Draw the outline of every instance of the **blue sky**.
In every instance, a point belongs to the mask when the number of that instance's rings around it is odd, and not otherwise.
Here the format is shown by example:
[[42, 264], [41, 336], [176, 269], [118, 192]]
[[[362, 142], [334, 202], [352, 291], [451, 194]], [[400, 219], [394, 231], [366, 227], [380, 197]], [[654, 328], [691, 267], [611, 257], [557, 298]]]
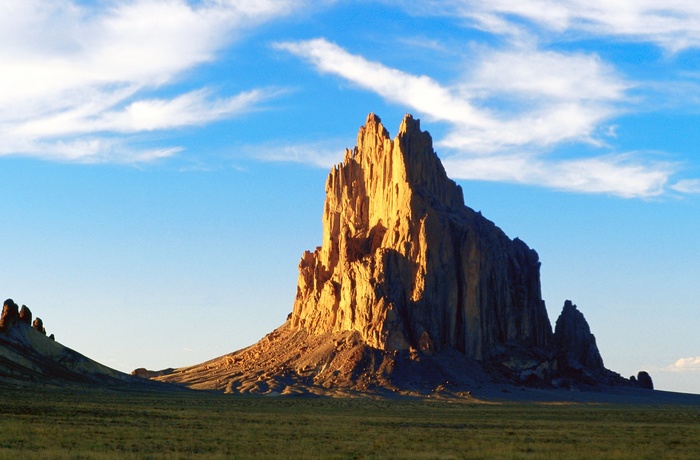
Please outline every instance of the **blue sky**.
[[321, 219], [326, 173], [354, 140], [369, 111], [380, 115], [393, 136], [404, 113], [412, 113], [432, 135], [449, 175], [463, 186], [466, 203], [540, 252], [544, 296], [553, 324], [567, 298], [577, 304], [590, 323], [607, 366], [627, 376], [648, 369], [658, 388], [700, 393], [700, 324], [697, 286], [700, 280], [700, 116], [700, 6], [691, 0], [653, 1], [504, 0], [480, 1], [129, 0], [4, 0], [0, 5], [0, 204], [5, 213], [0, 235], [5, 260], [0, 275], [2, 294], [32, 308], [61, 342], [121, 371], [195, 364], [251, 344], [283, 322], [293, 305], [299, 256], [321, 243]]

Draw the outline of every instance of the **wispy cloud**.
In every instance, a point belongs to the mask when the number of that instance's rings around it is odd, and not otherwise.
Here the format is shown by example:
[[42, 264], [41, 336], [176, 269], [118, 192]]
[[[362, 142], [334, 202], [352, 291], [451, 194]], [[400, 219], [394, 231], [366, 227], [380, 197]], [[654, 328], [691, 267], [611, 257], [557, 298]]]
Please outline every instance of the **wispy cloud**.
[[[320, 71], [340, 76], [393, 102], [403, 104], [420, 111], [431, 119], [449, 122], [455, 128], [443, 142], [444, 147], [466, 148], [474, 152], [496, 151], [508, 146], [520, 146], [530, 144], [545, 146], [567, 140], [590, 140], [597, 123], [610, 117], [614, 111], [612, 103], [623, 99], [625, 85], [619, 80], [593, 56], [518, 51], [515, 55], [502, 52], [484, 57], [473, 75], [467, 76], [464, 83], [451, 87], [446, 86], [425, 75], [417, 76], [395, 69], [350, 53], [339, 46], [324, 39], [279, 43], [276, 47], [306, 59]], [[486, 102], [498, 98], [509, 98], [511, 102], [507, 110], [497, 111], [489, 108]], [[585, 82], [580, 90], [573, 90], [581, 82]], [[547, 69], [559, 69], [548, 73]]]
[[683, 179], [672, 185], [670, 188], [678, 192], [685, 194], [700, 194], [700, 179]]
[[[140, 155], [127, 146], [128, 138], [111, 139], [106, 133], [137, 133], [200, 124], [243, 113], [279, 93], [277, 89], [255, 88], [233, 95], [214, 97], [205, 89], [200, 88], [173, 95], [154, 97], [160, 90], [183, 78], [184, 74], [199, 65], [213, 60], [221, 49], [235, 40], [238, 34], [272, 18], [290, 13], [301, 1], [210, 1], [192, 4], [182, 1], [138, 0], [88, 6], [74, 1], [8, 0], [0, 4], [0, 61], [4, 63], [0, 76], [0, 154], [27, 154], [64, 159], [96, 158], [109, 159], [123, 154], [120, 160], [144, 161], [179, 151], [177, 147], [146, 151]], [[78, 134], [92, 136], [82, 139], [71, 139]]]
[[454, 156], [444, 160], [445, 167], [456, 177], [467, 179], [508, 182], [542, 186], [564, 191], [611, 194], [627, 198], [656, 196], [664, 193], [668, 178], [673, 171], [668, 163], [641, 163], [632, 155], [607, 155], [583, 159], [561, 160], [548, 160], [540, 158], [536, 155], [518, 154], [506, 154], [486, 157], [476, 157]]
[[277, 94], [276, 90], [251, 90], [229, 98], [211, 98], [211, 93], [204, 88], [167, 99], [143, 99], [132, 102], [122, 108], [114, 109], [111, 101], [95, 104], [84, 104], [78, 107], [45, 117], [36, 118], [16, 126], [15, 133], [24, 136], [56, 136], [98, 132], [106, 132], [129, 133], [167, 129], [206, 123], [231, 115], [243, 113], [253, 107], [258, 103]]
[[249, 156], [261, 161], [284, 163], [300, 163], [322, 168], [330, 168], [339, 162], [343, 148], [347, 147], [347, 143], [343, 141], [326, 140], [319, 142], [313, 142], [293, 144], [272, 142], [257, 144], [253, 146], [243, 147], [240, 150]]
[[418, 11], [425, 14], [467, 18], [476, 26], [489, 32], [501, 35], [519, 35], [524, 28], [540, 36], [551, 34], [572, 34], [614, 37], [627, 40], [651, 42], [671, 51], [700, 46], [700, 4], [693, 0], [673, 0], [662, 2], [651, 0], [622, 1], [592, 0], [583, 2], [579, 0], [561, 0], [554, 2], [547, 0], [431, 0], [427, 1], [403, 0], [403, 4], [411, 11]]
[[628, 197], [647, 197], [662, 194], [674, 167], [671, 163], [643, 161], [639, 155], [632, 153], [563, 160], [551, 160], [547, 154], [551, 148], [566, 142], [582, 142], [600, 146], [605, 142], [596, 132], [610, 132], [603, 124], [621, 111], [618, 106], [627, 101], [626, 90], [632, 86], [618, 76], [595, 55], [549, 52], [523, 47], [513, 49], [485, 52], [473, 63], [473, 71], [456, 84], [445, 85], [428, 76], [410, 74], [350, 53], [341, 47], [324, 39], [279, 43], [275, 47], [305, 59], [321, 72], [339, 76], [392, 102], [407, 106], [432, 120], [446, 122], [450, 128], [446, 136], [437, 142], [440, 147], [449, 151], [444, 164], [455, 178], [508, 181], [589, 193], [605, 193]]

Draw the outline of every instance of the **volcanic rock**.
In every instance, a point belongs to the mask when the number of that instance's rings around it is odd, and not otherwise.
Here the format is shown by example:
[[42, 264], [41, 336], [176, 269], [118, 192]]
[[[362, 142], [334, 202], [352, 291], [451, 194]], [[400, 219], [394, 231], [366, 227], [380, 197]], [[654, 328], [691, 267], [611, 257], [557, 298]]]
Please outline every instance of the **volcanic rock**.
[[567, 300], [559, 317], [556, 322], [554, 338], [557, 355], [564, 360], [558, 364], [571, 368], [584, 368], [595, 371], [605, 369], [602, 358], [597, 347], [594, 335], [591, 332], [588, 324], [583, 315], [571, 301]]
[[25, 323], [26, 324], [31, 325], [32, 321], [32, 313], [30, 309], [25, 305], [22, 305], [22, 306], [19, 313], [19, 320]]
[[0, 332], [7, 332], [16, 322], [19, 315], [18, 306], [12, 299], [8, 299], [4, 301], [2, 313], [0, 317]]
[[33, 328], [39, 332], [45, 335], [46, 335], [46, 332], [44, 327], [43, 326], [43, 321], [38, 317], [37, 316], [32, 325]]
[[637, 375], [636, 384], [641, 388], [649, 389], [653, 390], [654, 388], [653, 382], [648, 372], [644, 371], [640, 371]]
[[462, 189], [448, 177], [434, 150], [430, 134], [421, 130], [419, 121], [406, 114], [393, 141], [377, 116], [371, 113], [358, 135], [356, 148], [345, 152], [344, 161], [331, 170], [326, 183], [326, 198], [322, 215], [323, 239], [320, 247], [302, 254], [294, 309], [283, 325], [248, 348], [193, 366], [163, 371], [156, 378], [146, 369], [137, 369], [134, 374], [198, 388], [240, 393], [287, 394], [310, 393], [340, 395], [353, 392], [388, 394], [440, 394], [469, 395], [469, 390], [499, 384], [574, 388], [629, 381], [606, 371], [586, 321], [569, 301], [558, 323], [556, 340], [541, 296], [539, 255], [518, 238], [510, 239], [500, 228], [464, 204]]
[[551, 343], [551, 327], [541, 295], [538, 254], [519, 239], [511, 240], [493, 223], [464, 205], [462, 189], [448, 177], [433, 148], [430, 134], [421, 130], [419, 121], [406, 114], [394, 141], [390, 138], [379, 117], [371, 113], [359, 132], [356, 148], [346, 151], [343, 163], [332, 169], [326, 184], [326, 199], [323, 216], [323, 244], [313, 252], [305, 252], [298, 267], [300, 272], [291, 325], [317, 335], [342, 331], [356, 331], [366, 344], [380, 350], [406, 350], [410, 347], [424, 349], [427, 336], [435, 351], [450, 347], [480, 361], [494, 344], [512, 343], [545, 348]]

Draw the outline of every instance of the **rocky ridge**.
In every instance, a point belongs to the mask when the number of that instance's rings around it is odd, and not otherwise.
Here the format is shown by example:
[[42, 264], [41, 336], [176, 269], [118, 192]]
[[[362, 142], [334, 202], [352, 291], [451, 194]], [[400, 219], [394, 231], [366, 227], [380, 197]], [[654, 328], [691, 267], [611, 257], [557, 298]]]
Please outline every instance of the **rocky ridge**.
[[[75, 351], [55, 341], [52, 334], [47, 338], [42, 320], [36, 317], [32, 323], [32, 314], [29, 308], [24, 305], [20, 308], [11, 298], [4, 301], [0, 324], [0, 385], [24, 386], [29, 383], [33, 385], [63, 386], [70, 385], [89, 385], [128, 386], [145, 387], [144, 382], [98, 363]], [[151, 383], [148, 387], [155, 386]]]
[[553, 333], [541, 295], [538, 254], [521, 240], [509, 238], [499, 227], [465, 205], [461, 188], [448, 177], [432, 146], [432, 138], [411, 115], [405, 115], [396, 137], [392, 140], [378, 117], [371, 113], [358, 135], [356, 148], [345, 152], [344, 161], [332, 169], [326, 183], [322, 246], [302, 254], [294, 309], [284, 324], [253, 346], [195, 366], [158, 372], [139, 370], [139, 374], [196, 388], [248, 393], [312, 393], [333, 394], [356, 391], [381, 393], [432, 394], [439, 391], [463, 396], [473, 389], [495, 384], [513, 384], [549, 388], [595, 387], [601, 385], [630, 385], [629, 381], [606, 369], [586, 321], [573, 303], [567, 301]]

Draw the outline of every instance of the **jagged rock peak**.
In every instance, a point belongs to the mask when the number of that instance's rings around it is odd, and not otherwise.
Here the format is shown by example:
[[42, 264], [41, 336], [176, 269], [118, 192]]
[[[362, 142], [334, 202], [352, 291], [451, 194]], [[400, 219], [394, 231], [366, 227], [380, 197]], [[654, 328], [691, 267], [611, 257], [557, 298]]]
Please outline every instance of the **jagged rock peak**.
[[480, 360], [492, 345], [508, 343], [547, 347], [551, 340], [551, 328], [541, 296], [538, 254], [520, 240], [512, 241], [494, 224], [465, 206], [461, 188], [449, 178], [433, 148], [430, 134], [420, 129], [420, 122], [409, 115], [404, 116], [397, 136], [392, 141], [378, 116], [369, 113], [365, 126], [359, 129], [356, 148], [346, 151], [344, 162], [331, 169], [326, 185], [326, 199], [323, 216], [323, 243], [312, 253], [307, 251], [302, 258], [296, 299], [291, 319], [292, 327], [316, 334], [341, 331], [357, 331], [368, 345], [385, 350], [413, 348], [438, 351], [448, 345]]
[[554, 335], [555, 345], [558, 353], [566, 358], [570, 366], [574, 367], [578, 365], [583, 365], [586, 369], [597, 370], [604, 369], [603, 361], [598, 349], [594, 335], [591, 333], [590, 328], [584, 316], [570, 300], [566, 300], [562, 312], [556, 322]]

